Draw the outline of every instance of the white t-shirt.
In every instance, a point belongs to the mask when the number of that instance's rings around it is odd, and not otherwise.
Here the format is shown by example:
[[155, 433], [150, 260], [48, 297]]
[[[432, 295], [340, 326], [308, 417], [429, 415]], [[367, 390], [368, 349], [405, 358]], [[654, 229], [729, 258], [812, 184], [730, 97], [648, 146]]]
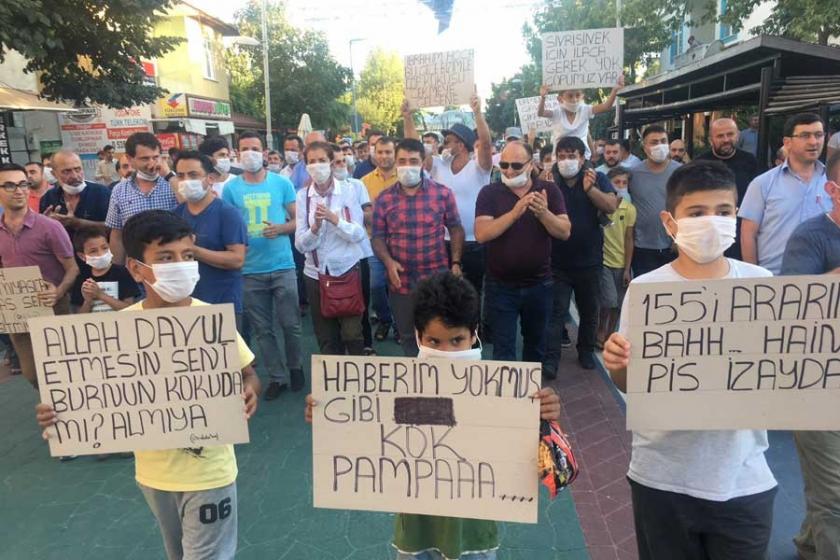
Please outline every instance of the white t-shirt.
[[237, 176], [231, 173], [230, 173], [225, 181], [213, 184], [212, 188], [220, 199], [221, 199], [223, 191], [225, 186], [233, 180], [237, 178]]
[[589, 127], [589, 122], [594, 116], [594, 110], [592, 104], [583, 104], [575, 114], [574, 120], [570, 122], [567, 117], [566, 111], [562, 107], [552, 111], [552, 136], [551, 138], [552, 146], [556, 146], [557, 141], [562, 137], [573, 136], [580, 138], [583, 142], [586, 148], [585, 158], [588, 160], [591, 156], [591, 151], [588, 143]]
[[[776, 481], [766, 462], [764, 453], [768, 446], [767, 432], [762, 430], [709, 431], [633, 431], [632, 436], [632, 449], [628, 477], [639, 484], [658, 490], [673, 492], [711, 501], [725, 501], [735, 498], [764, 492], [776, 486]], [[771, 272], [761, 267], [728, 258], [731, 270], [725, 278], [756, 278], [773, 276]], [[641, 283], [687, 281], [668, 264], [634, 279], [631, 284]], [[629, 293], [623, 301], [619, 332], [627, 337]]]
[[[350, 184], [353, 190], [356, 194], [356, 198], [363, 211], [365, 206], [371, 203], [368, 191], [364, 184], [360, 180], [349, 177], [344, 181]], [[361, 243], [362, 247], [363, 258], [367, 258], [373, 256], [372, 246], [370, 240], [366, 234], [364, 239]]]
[[828, 143], [828, 147], [832, 148], [833, 149], [840, 149], [840, 132], [837, 132], [830, 136]]
[[[491, 170], [482, 170], [476, 159], [471, 159], [457, 174], [453, 174], [450, 163], [445, 163], [442, 158], [434, 159], [430, 175], [434, 181], [451, 189], [454, 193], [460, 219], [465, 232], [465, 240], [469, 242], [475, 242], [474, 224], [475, 220], [475, 208], [478, 194], [481, 189], [490, 182]], [[450, 239], [447, 231], [446, 238]]]

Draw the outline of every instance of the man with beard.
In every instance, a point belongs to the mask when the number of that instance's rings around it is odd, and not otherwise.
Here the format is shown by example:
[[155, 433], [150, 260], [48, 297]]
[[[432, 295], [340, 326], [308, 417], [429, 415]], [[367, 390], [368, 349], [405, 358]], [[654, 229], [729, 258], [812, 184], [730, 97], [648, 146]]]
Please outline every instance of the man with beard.
[[58, 180], [58, 186], [46, 192], [40, 199], [39, 212], [62, 223], [72, 238], [76, 230], [85, 227], [103, 227], [107, 215], [112, 190], [101, 184], [86, 181], [81, 160], [77, 154], [67, 149], [63, 149], [53, 154], [53, 172]]
[[605, 142], [603, 156], [603, 163], [596, 168], [596, 171], [600, 172], [606, 175], [610, 170], [621, 165], [621, 141], [616, 139], [610, 139]]
[[[739, 140], [739, 133], [736, 122], [730, 118], [721, 118], [711, 122], [709, 137], [712, 150], [697, 157], [698, 160], [714, 160], [722, 162], [735, 174], [739, 207], [750, 183], [758, 174], [758, 161], [753, 154], [736, 147]], [[740, 226], [735, 243], [726, 251], [725, 256], [741, 260], [740, 234]]]

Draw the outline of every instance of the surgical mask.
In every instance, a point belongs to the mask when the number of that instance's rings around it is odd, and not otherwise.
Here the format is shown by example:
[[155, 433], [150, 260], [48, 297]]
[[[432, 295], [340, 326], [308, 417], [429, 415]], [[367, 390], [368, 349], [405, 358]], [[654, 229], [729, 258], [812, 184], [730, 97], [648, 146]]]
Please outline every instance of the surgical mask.
[[571, 103], [563, 101], [561, 104], [564, 110], [575, 113], [579, 110], [582, 105], [582, 101]]
[[156, 182], [160, 176], [157, 171], [152, 174], [145, 173], [141, 170], [137, 170], [136, 175], [139, 179], [150, 182]]
[[218, 172], [223, 175], [229, 173], [231, 166], [231, 160], [228, 158], [220, 158], [216, 160], [215, 168]]
[[60, 183], [62, 190], [66, 193], [72, 195], [77, 195], [81, 193], [86, 187], [86, 183], [84, 181], [78, 185], [72, 185], [64, 183]]
[[342, 181], [346, 180], [349, 176], [349, 170], [345, 167], [336, 167], [333, 171], [333, 175], [336, 180]]
[[188, 202], [197, 202], [203, 199], [207, 193], [203, 186], [203, 181], [200, 179], [185, 180], [178, 181], [178, 191]]
[[479, 347], [461, 351], [444, 351], [424, 346], [421, 343], [419, 334], [415, 334], [419, 351], [417, 357], [421, 359], [436, 358], [459, 360], [482, 360], [482, 345], [479, 338]]
[[558, 160], [557, 163], [558, 170], [561, 176], [566, 179], [569, 179], [576, 176], [580, 170], [580, 164], [579, 160], [575, 159], [567, 159], [563, 160]]
[[44, 177], [49, 184], [53, 184], [53, 185], [57, 183], [57, 179], [52, 172], [52, 169], [49, 167], [44, 167]]
[[425, 154], [428, 156], [428, 155], [432, 155], [434, 151], [434, 144], [430, 143], [424, 143]]
[[113, 256], [110, 250], [107, 250], [104, 254], [97, 256], [85, 256], [85, 261], [91, 268], [100, 270], [108, 267], [111, 265]]
[[370, 158], [374, 158], [375, 156], [375, 148], [376, 147], [372, 146], [369, 149], [369, 156]]
[[241, 152], [240, 158], [243, 169], [247, 172], [252, 173], [258, 173], [263, 167], [263, 157], [261, 152], [250, 150]]
[[670, 154], [670, 147], [666, 144], [657, 144], [650, 149], [650, 153], [649, 155], [650, 159], [656, 163], [660, 163], [664, 162], [669, 158]]
[[617, 196], [626, 200], [631, 203], [631, 197], [628, 191], [628, 189], [624, 188], [619, 188], [614, 186]]
[[451, 152], [448, 148], [445, 148], [441, 153], [441, 157], [444, 162], [448, 164], [454, 159], [454, 157]]
[[306, 166], [306, 169], [308, 173], [316, 183], [323, 184], [327, 182], [331, 176], [332, 172], [331, 163], [314, 163]]
[[600, 156], [602, 156], [604, 152], [604, 147], [600, 146], [597, 146], [596, 149], [596, 154]]
[[405, 186], [412, 187], [421, 182], [421, 172], [422, 168], [419, 166], [401, 166], [397, 168], [397, 175], [400, 183]]
[[675, 220], [678, 228], [677, 234], [673, 238], [680, 251], [685, 253], [690, 259], [700, 264], [707, 264], [719, 258], [735, 242], [736, 232], [736, 218], [727, 216], [701, 216]]
[[528, 181], [528, 174], [525, 170], [523, 172], [511, 178], [510, 178], [503, 173], [501, 175], [501, 180], [503, 184], [510, 188], [518, 188], [522, 187], [526, 185]]
[[279, 172], [282, 168], [280, 164], [274, 163], [269, 163], [267, 167], [268, 170], [274, 172]]
[[344, 155], [346, 164], [349, 168], [355, 165], [355, 157], [352, 155]]
[[169, 263], [157, 263], [150, 266], [140, 262], [140, 264], [152, 269], [156, 279], [154, 284], [146, 283], [165, 301], [169, 303], [176, 303], [191, 295], [199, 279], [198, 261], [184, 261]]
[[285, 151], [285, 157], [286, 161], [292, 166], [300, 161], [299, 152], [295, 151]]

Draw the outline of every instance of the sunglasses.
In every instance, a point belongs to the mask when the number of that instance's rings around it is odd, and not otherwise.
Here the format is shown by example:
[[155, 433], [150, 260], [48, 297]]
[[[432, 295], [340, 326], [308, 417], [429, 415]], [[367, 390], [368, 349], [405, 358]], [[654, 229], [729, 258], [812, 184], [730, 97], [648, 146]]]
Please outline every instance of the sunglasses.
[[515, 171], [519, 171], [523, 169], [529, 162], [522, 163], [518, 162], [508, 162], [500, 161], [498, 165], [499, 165], [500, 169], [505, 170], [509, 168], [513, 169]]

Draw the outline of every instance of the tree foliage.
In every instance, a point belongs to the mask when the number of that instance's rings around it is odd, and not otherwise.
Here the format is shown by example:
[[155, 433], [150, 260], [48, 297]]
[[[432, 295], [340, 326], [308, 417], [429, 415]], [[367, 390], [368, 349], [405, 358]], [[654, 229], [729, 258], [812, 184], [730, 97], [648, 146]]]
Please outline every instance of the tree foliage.
[[[288, 21], [282, 4], [269, 3], [267, 15], [269, 66], [272, 118], [277, 125], [293, 128], [297, 126], [302, 113], [308, 113], [315, 129], [337, 128], [347, 123], [346, 111], [337, 100], [348, 88], [350, 83], [350, 70], [337, 63], [330, 53], [327, 41], [322, 33], [295, 28]], [[261, 45], [249, 49], [251, 54], [242, 54], [242, 70], [232, 72], [231, 97], [234, 110], [259, 117], [264, 104], [254, 100], [264, 98], [264, 82]], [[252, 0], [235, 15], [241, 35], [253, 37], [261, 42], [260, 3]]]
[[180, 40], [173, 37], [153, 37], [152, 32], [161, 15], [171, 4], [171, 0], [110, 0], [106, 2], [91, 0], [0, 0], [0, 62], [8, 50], [15, 49], [28, 60], [25, 71], [39, 74], [42, 96], [50, 100], [74, 102], [79, 104], [94, 103], [118, 108], [154, 102], [167, 92], [159, 87], [144, 85], [145, 74], [140, 62], [160, 56], [172, 49]]
[[402, 59], [396, 52], [391, 52], [378, 48], [371, 52], [360, 75], [357, 91], [357, 109], [363, 121], [368, 123], [375, 128], [393, 133], [396, 129], [401, 116], [400, 109], [404, 94], [404, 71]]
[[[827, 45], [830, 37], [840, 36], [840, 6], [836, 0], [776, 0], [769, 17], [758, 27], [749, 31], [789, 37], [793, 39]], [[732, 26], [735, 31], [741, 29], [747, 19], [762, 2], [761, 0], [728, 0], [726, 13], [718, 19], [722, 22]]]

